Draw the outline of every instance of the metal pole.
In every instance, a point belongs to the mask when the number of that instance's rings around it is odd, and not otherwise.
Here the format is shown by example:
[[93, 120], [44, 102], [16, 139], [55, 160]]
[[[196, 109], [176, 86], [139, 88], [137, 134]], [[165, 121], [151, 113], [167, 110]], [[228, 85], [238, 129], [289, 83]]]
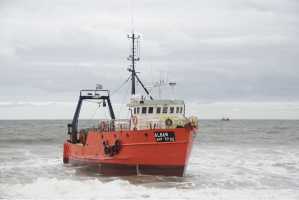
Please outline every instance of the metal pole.
[[132, 33], [132, 38], [131, 36], [132, 40], [132, 85], [131, 94], [134, 95], [135, 95], [135, 91], [136, 93], [135, 88], [135, 51], [134, 47], [135, 43], [135, 35], [136, 34]]

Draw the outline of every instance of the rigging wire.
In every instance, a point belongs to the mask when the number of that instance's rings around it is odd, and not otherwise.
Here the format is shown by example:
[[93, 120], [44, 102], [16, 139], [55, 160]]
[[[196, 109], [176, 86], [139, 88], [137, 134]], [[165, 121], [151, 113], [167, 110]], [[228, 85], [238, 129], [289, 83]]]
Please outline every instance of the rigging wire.
[[93, 120], [96, 114], [100, 107], [97, 107], [94, 112], [91, 118]]
[[107, 114], [107, 109], [104, 109], [105, 120], [106, 119], [108, 119]]
[[127, 106], [123, 106], [125, 101], [128, 97], [129, 96], [130, 86], [129, 88], [128, 86], [127, 91], [123, 96], [120, 106], [121, 106], [120, 111], [121, 115], [122, 114], [124, 110], [123, 109]]
[[130, 80], [131, 76], [130, 74], [129, 77], [117, 88], [112, 91], [111, 92], [110, 96], [114, 95], [116, 92], [117, 92]]

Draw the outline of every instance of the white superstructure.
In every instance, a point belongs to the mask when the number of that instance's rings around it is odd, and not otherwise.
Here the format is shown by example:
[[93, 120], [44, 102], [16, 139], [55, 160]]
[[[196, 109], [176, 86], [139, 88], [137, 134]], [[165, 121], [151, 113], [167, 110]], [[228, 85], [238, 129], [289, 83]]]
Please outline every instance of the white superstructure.
[[144, 129], [167, 128], [172, 128], [183, 127], [187, 120], [185, 116], [185, 106], [184, 101], [180, 100], [147, 100], [142, 98], [137, 98], [131, 99], [131, 101], [128, 105], [129, 109], [131, 112], [131, 129], [135, 129], [137, 130]]

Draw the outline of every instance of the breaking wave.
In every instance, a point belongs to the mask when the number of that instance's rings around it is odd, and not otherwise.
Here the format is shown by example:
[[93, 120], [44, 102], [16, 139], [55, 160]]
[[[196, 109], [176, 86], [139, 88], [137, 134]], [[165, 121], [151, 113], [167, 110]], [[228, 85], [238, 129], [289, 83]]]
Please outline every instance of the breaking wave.
[[83, 180], [60, 180], [56, 178], [37, 178], [33, 183], [11, 185], [7, 184], [0, 186], [2, 191], [6, 191], [4, 197], [5, 198], [14, 199], [18, 198], [19, 199], [204, 199], [208, 200], [213, 199], [221, 199], [225, 200], [238, 199], [250, 200], [267, 199], [275, 200], [278, 199], [298, 199], [299, 196], [291, 191], [286, 189], [282, 190], [263, 190], [244, 189], [238, 190], [234, 189], [212, 188], [202, 188], [195, 190], [172, 188], [160, 188], [141, 186], [132, 184], [128, 181], [120, 180], [114, 180], [106, 183], [98, 180], [99, 179]]
[[299, 143], [298, 136], [299, 128], [298, 121], [284, 121], [277, 123], [277, 121], [233, 121], [225, 123], [217, 121], [201, 121], [201, 130], [195, 143], [185, 177], [141, 176], [117, 177], [104, 177], [96, 171], [81, 166], [63, 165], [62, 160], [62, 146], [65, 135], [65, 121], [48, 121], [12, 122], [2, 123], [0, 129], [0, 199], [201, 199], [205, 200], [228, 199], [277, 200], [286, 199], [295, 200], [299, 199]]

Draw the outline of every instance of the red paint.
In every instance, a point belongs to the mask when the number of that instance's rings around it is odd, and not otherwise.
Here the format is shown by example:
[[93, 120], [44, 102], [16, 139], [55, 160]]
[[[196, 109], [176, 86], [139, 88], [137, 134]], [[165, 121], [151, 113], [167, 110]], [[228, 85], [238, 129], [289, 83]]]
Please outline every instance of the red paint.
[[[190, 155], [193, 141], [194, 134], [196, 133], [196, 129], [189, 127], [184, 128], [168, 129], [158, 129], [126, 131], [110, 132], [101, 132], [97, 130], [89, 130], [87, 137], [86, 144], [73, 144], [68, 141], [65, 141], [64, 146], [64, 152], [63, 156], [65, 162], [79, 162], [87, 164], [99, 164], [103, 166], [109, 165], [110, 166], [128, 166], [131, 170], [136, 168], [137, 173], [140, 166], [142, 173], [151, 174], [174, 175], [182, 176]], [[157, 142], [153, 134], [158, 131], [165, 132], [175, 132], [175, 142]], [[104, 154], [104, 147], [103, 142], [107, 141], [110, 146], [114, 145], [116, 140], [121, 141], [121, 147], [119, 153], [112, 156]], [[122, 169], [126, 170], [126, 167], [118, 167], [114, 172], [116, 176]], [[166, 173], [169, 167], [169, 172], [174, 171], [174, 173]], [[178, 171], [172, 170], [174, 169], [181, 169]]]

